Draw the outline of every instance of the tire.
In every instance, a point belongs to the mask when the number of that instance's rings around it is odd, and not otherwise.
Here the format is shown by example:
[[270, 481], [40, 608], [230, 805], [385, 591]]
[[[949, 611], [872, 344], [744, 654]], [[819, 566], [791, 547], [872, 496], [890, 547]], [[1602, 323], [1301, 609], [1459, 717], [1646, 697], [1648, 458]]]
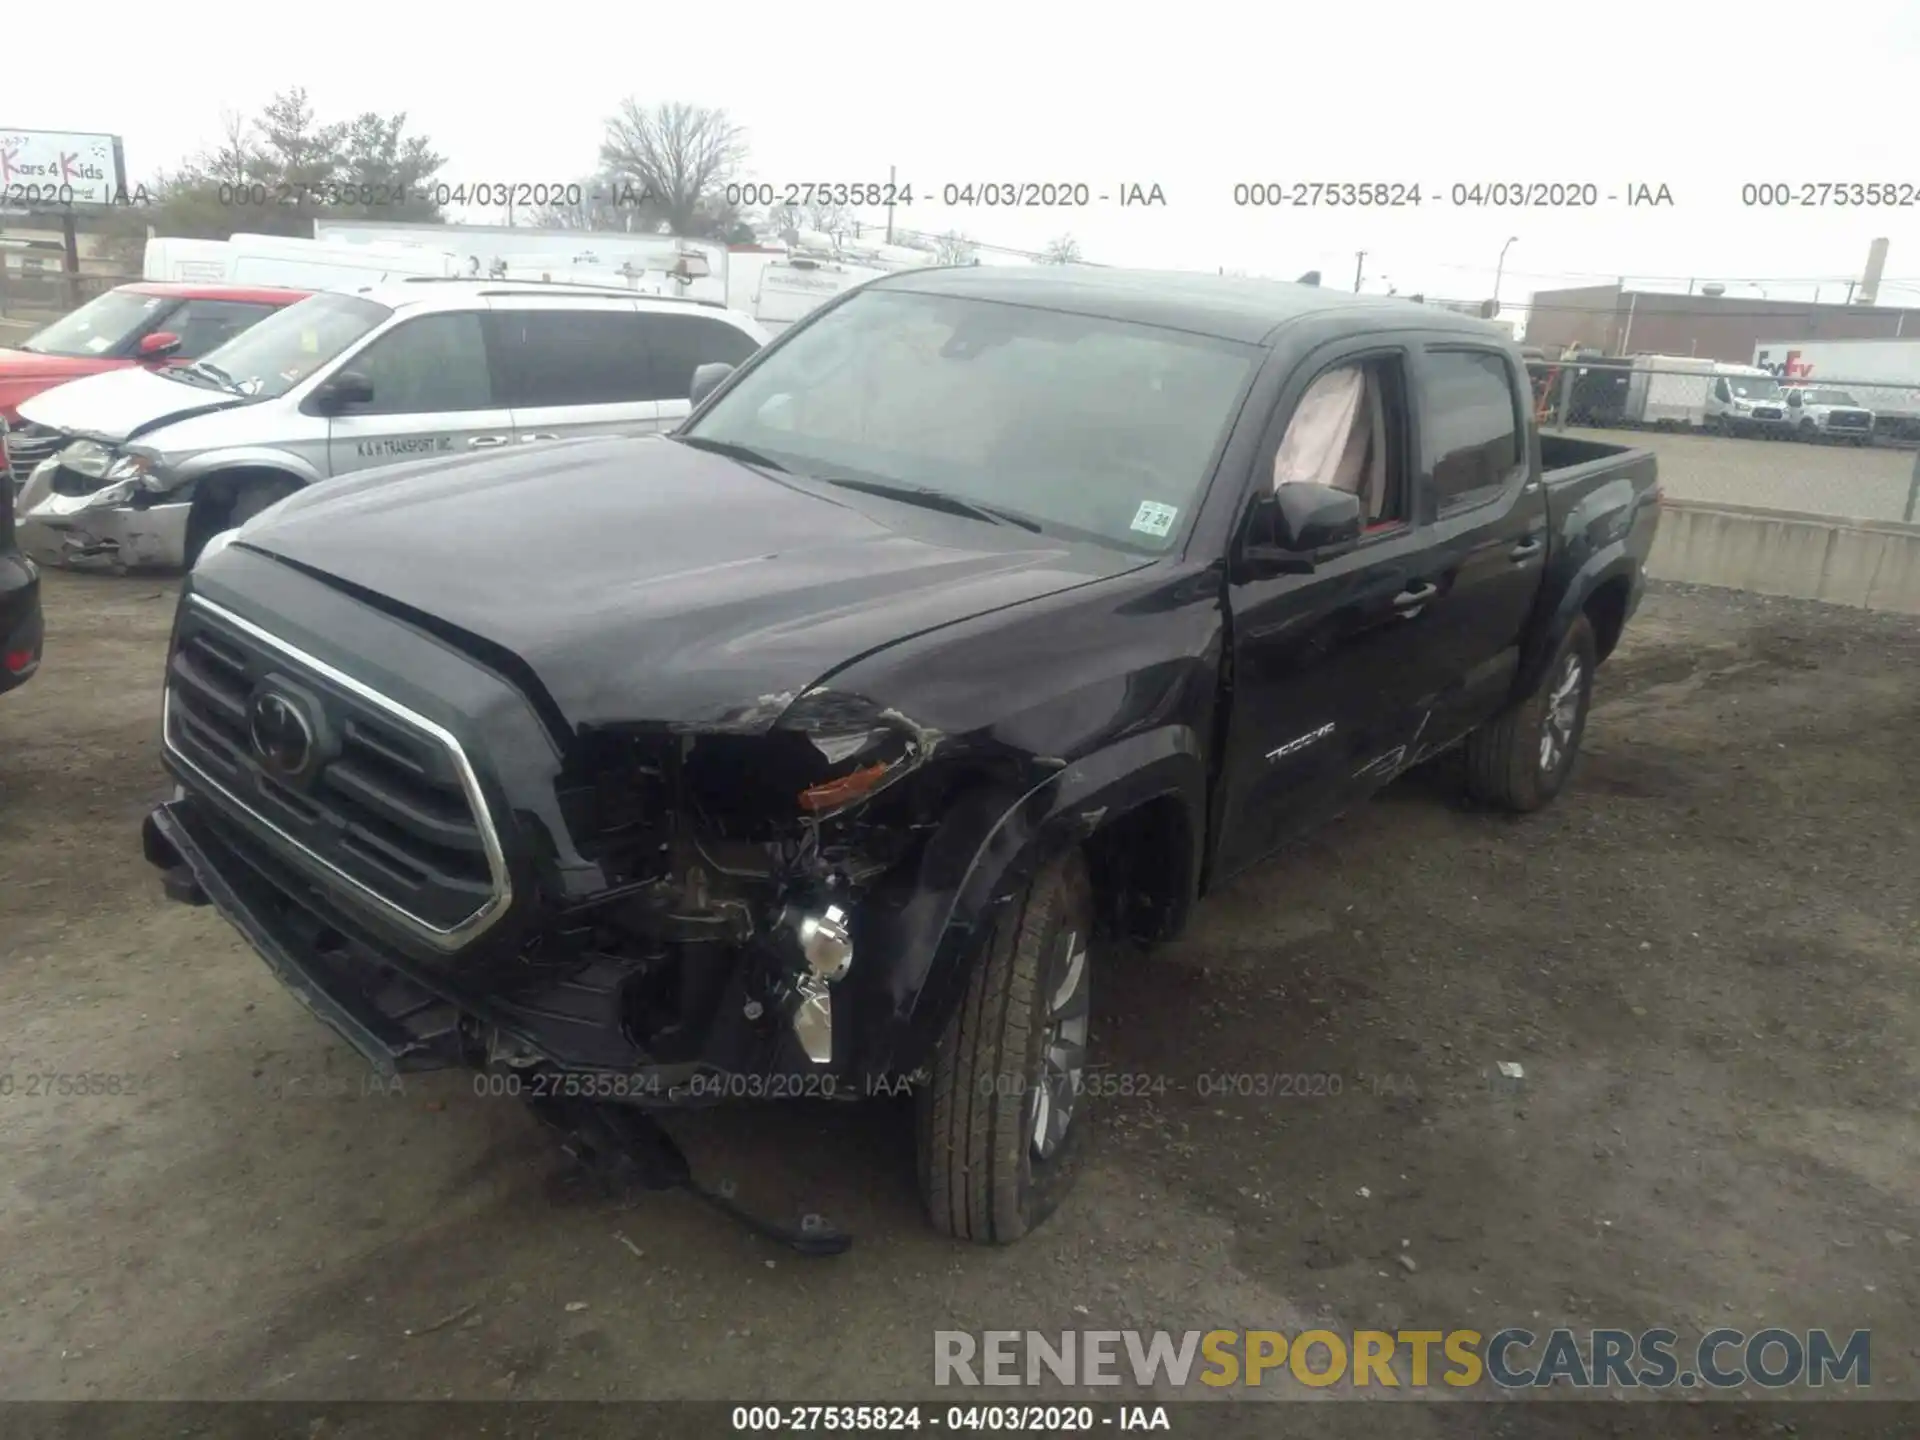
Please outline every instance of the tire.
[[288, 476], [263, 475], [241, 481], [228, 500], [222, 502], [216, 497], [195, 505], [190, 515], [185, 560], [189, 570], [196, 563], [206, 543], [213, 535], [235, 528], [275, 503], [302, 488], [298, 481]]
[[1517, 813], [1528, 813], [1546, 806], [1562, 789], [1576, 758], [1589, 711], [1596, 663], [1596, 649], [1592, 627], [1583, 615], [1573, 622], [1534, 692], [1469, 735], [1464, 749], [1467, 790], [1475, 801]]
[[[956, 1239], [1006, 1245], [1027, 1235], [1057, 1208], [1077, 1173], [1085, 1142], [1089, 1096], [1084, 1085], [1090, 971], [1087, 947], [1094, 920], [1091, 885], [1084, 857], [1077, 849], [1044, 864], [1014, 902], [1004, 907], [969, 977], [966, 993], [935, 1051], [929, 1082], [918, 1089], [916, 1121], [919, 1183], [933, 1226]], [[1064, 1065], [1048, 1066], [1049, 1052]]]

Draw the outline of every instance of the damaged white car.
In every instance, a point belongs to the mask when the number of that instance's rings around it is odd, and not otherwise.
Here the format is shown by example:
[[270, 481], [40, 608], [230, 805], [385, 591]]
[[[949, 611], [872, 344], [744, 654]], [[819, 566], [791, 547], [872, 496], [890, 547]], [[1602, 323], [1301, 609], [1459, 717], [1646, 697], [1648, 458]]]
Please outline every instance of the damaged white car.
[[716, 305], [591, 287], [455, 280], [390, 284], [353, 294], [319, 293], [270, 317], [197, 362], [161, 371], [121, 370], [67, 383], [21, 405], [21, 414], [53, 452], [27, 475], [17, 500], [21, 547], [46, 562], [98, 561], [120, 568], [190, 566], [209, 540], [311, 483], [398, 462], [591, 434], [640, 434], [674, 428], [688, 413], [693, 371], [705, 364], [742, 364], [768, 337], [750, 318]]

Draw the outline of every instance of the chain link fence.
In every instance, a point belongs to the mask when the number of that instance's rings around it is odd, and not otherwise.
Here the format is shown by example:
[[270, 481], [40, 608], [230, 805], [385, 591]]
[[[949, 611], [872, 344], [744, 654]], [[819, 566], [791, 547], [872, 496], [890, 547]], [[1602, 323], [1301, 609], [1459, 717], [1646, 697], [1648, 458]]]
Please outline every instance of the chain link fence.
[[1753, 506], [1851, 519], [1915, 522], [1920, 513], [1920, 389], [1874, 380], [1778, 378], [1754, 367], [1659, 358], [1581, 356], [1565, 359], [1529, 358], [1536, 421], [1547, 431], [1578, 429], [1604, 432], [1601, 437], [1654, 450], [1667, 492], [1678, 499]]

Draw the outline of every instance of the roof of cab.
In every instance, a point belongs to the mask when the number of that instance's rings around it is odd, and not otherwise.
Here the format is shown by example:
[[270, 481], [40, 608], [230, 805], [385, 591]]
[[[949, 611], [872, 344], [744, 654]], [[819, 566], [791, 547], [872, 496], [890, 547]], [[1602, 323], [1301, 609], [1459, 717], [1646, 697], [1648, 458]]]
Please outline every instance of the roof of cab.
[[903, 271], [869, 282], [865, 288], [980, 299], [1165, 327], [1247, 343], [1265, 343], [1278, 328], [1304, 318], [1346, 314], [1369, 329], [1400, 327], [1461, 331], [1481, 338], [1511, 339], [1499, 327], [1470, 316], [1411, 301], [1354, 294], [1287, 282], [1186, 272], [1067, 266], [957, 266]]

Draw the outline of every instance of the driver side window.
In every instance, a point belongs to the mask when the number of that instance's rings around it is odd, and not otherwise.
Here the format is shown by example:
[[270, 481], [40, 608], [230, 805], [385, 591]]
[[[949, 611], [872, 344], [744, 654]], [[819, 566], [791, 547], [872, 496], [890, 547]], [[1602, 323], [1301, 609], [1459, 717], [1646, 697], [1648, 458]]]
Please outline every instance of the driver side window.
[[494, 408], [495, 400], [480, 318], [473, 312], [444, 312], [407, 320], [373, 342], [343, 368], [364, 374], [373, 384], [373, 401], [353, 407], [354, 414], [426, 414]]
[[1363, 520], [1369, 530], [1384, 530], [1406, 522], [1407, 516], [1401, 395], [1399, 362], [1382, 357], [1337, 366], [1317, 376], [1300, 399], [1274, 454], [1270, 473], [1274, 489], [1290, 483], [1315, 483], [1351, 492], [1360, 498]]

